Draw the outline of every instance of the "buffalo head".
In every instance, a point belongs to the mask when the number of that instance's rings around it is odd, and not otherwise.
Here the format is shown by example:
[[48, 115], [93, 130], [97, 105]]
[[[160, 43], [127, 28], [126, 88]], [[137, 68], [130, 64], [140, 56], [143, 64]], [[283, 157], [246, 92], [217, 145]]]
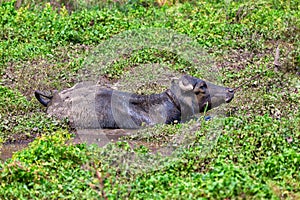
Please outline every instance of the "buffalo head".
[[233, 99], [234, 95], [234, 90], [230, 88], [219, 86], [194, 77], [188, 75], [184, 75], [179, 79], [173, 79], [171, 89], [172, 93], [174, 93], [179, 103], [181, 108], [182, 120], [185, 121], [194, 115], [198, 113], [206, 111], [216, 107], [224, 103], [229, 103]]

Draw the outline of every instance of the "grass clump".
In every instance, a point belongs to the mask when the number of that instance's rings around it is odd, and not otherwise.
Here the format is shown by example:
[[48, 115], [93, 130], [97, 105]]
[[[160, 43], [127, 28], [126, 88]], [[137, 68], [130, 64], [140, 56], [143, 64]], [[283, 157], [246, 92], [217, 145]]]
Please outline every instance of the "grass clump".
[[80, 167], [89, 161], [88, 151], [86, 145], [65, 145], [66, 140], [71, 136], [65, 132], [57, 132], [49, 137], [44, 136], [31, 143], [28, 148], [14, 155], [12, 159], [10, 159], [4, 163], [0, 163], [1, 182], [0, 195], [1, 199], [42, 199], [65, 198], [82, 198], [86, 199], [90, 198], [95, 199], [98, 194], [89, 187], [88, 183], [92, 178], [91, 173]]
[[0, 99], [1, 113], [13, 113], [17, 110], [21, 110], [29, 106], [29, 102], [27, 100], [23, 95], [18, 92], [13, 91], [6, 87], [2, 86], [0, 86]]
[[20, 92], [12, 90], [4, 86], [0, 86], [0, 106], [1, 104], [0, 112], [1, 110], [0, 119], [0, 137], [3, 142], [10, 142], [26, 140], [30, 141], [42, 133], [50, 133], [56, 130], [67, 129], [66, 124], [48, 116], [42, 113], [36, 113], [36, 106], [34, 101], [28, 101]]

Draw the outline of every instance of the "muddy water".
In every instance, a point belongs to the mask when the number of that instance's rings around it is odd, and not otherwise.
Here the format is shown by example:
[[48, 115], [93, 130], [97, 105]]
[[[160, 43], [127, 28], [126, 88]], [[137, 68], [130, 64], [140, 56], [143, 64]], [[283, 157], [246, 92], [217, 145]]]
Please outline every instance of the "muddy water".
[[102, 147], [109, 143], [110, 142], [115, 142], [119, 141], [121, 137], [131, 135], [137, 130], [112, 129], [84, 129], [82, 130], [77, 130], [77, 135], [75, 139], [74, 140], [75, 143], [79, 143], [96, 144], [101, 147]]
[[[102, 147], [111, 142], [113, 142], [122, 141], [121, 137], [125, 136], [129, 136], [135, 133], [136, 131], [137, 130], [111, 129], [101, 129], [97, 130], [93, 129], [94, 130], [88, 129], [90, 130], [78, 130], [77, 135], [71, 142], [73, 144], [83, 143], [92, 144], [96, 144], [101, 147]], [[28, 142], [24, 143], [4, 144], [0, 150], [0, 160], [4, 161], [7, 159], [12, 157], [13, 153], [14, 153], [23, 149], [27, 147], [29, 143], [30, 142]], [[152, 151], [155, 151], [160, 147], [156, 144], [148, 142], [134, 141], [127, 141], [132, 147], [136, 146], [143, 145], [147, 147]]]
[[23, 149], [28, 146], [28, 143], [17, 143], [15, 144], [4, 144], [0, 150], [0, 160], [5, 161], [7, 159], [12, 157], [13, 153], [17, 152], [18, 151]]
[[121, 137], [128, 136], [135, 134], [137, 130], [129, 129], [106, 129], [92, 130], [88, 129], [90, 130], [81, 130], [77, 131], [77, 137], [71, 142], [74, 143], [79, 143], [96, 144], [101, 147], [105, 146], [106, 145], [111, 142], [124, 141], [128, 142], [129, 145], [133, 148], [142, 145], [146, 147], [152, 152], [156, 152], [160, 147], [157, 143], [141, 141], [127, 140], [125, 140]]

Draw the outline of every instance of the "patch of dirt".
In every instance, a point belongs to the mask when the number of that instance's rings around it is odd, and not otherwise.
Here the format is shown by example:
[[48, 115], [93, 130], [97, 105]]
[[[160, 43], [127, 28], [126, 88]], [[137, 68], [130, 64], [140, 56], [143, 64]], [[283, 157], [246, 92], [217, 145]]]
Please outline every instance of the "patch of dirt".
[[[156, 152], [161, 146], [161, 144], [154, 142], [138, 141], [123, 139], [124, 136], [129, 136], [136, 133], [137, 130], [127, 129], [101, 129], [97, 130], [91, 129], [93, 130], [81, 130], [74, 134], [77, 136], [73, 138], [66, 143], [72, 145], [84, 143], [91, 144], [96, 144], [101, 147], [105, 146], [109, 143], [114, 143], [120, 141], [126, 141], [132, 148], [136, 148], [141, 146], [144, 146], [150, 150], [150, 152], [156, 153]], [[27, 147], [34, 139], [39, 135], [35, 134], [28, 138], [14, 138], [14, 140], [10, 140], [3, 144], [2, 148], [0, 148], [0, 160], [4, 161], [9, 158], [11, 158], [14, 153], [23, 149]], [[19, 135], [15, 136], [16, 137]]]
[[278, 43], [280, 52], [279, 57], [279, 62], [281, 66], [278, 70], [285, 72], [289, 72], [294, 73], [298, 71], [297, 67], [297, 63], [295, 63], [295, 56], [294, 54], [295, 48], [288, 43], [281, 42], [275, 41], [270, 41], [265, 44], [267, 46], [262, 50], [260, 51], [256, 49], [251, 51], [247, 49], [233, 49], [227, 52], [223, 52], [220, 58], [217, 62], [217, 67], [221, 70], [228, 72], [229, 71], [233, 71], [238, 72], [247, 68], [253, 68], [254, 66], [258, 67], [266, 61], [264, 60], [271, 58], [270, 62], [268, 63], [273, 64], [275, 56], [275, 53]]
[[12, 89], [19, 91], [30, 100], [33, 95], [34, 91], [38, 89], [44, 91], [60, 90], [74, 85], [77, 81], [76, 73], [80, 67], [80, 62], [84, 59], [84, 55], [88, 53], [91, 47], [84, 45], [73, 45], [75, 46], [64, 47], [60, 47], [56, 49], [52, 50], [52, 54], [47, 54], [47, 58], [42, 58], [42, 57], [31, 60], [14, 62], [8, 63], [6, 68], [3, 73], [2, 80], [2, 84]]
[[[279, 59], [280, 67], [274, 67], [274, 60], [277, 42], [272, 41], [266, 45], [269, 47], [260, 52], [256, 51], [250, 51], [241, 49], [232, 51], [221, 56], [221, 57], [217, 65], [223, 75], [225, 85], [234, 88], [248, 81], [249, 83], [242, 87], [237, 91], [233, 100], [226, 108], [228, 115], [232, 115], [236, 114], [241, 115], [263, 115], [268, 114], [277, 119], [296, 115], [299, 111], [299, 106], [297, 106], [299, 99], [299, 78], [297, 70], [299, 70], [295, 65], [293, 51], [295, 50], [288, 44], [280, 43], [280, 54]], [[249, 81], [253, 77], [267, 69], [268, 67], [269, 69], [253, 80]]]
[[146, 147], [151, 151], [154, 152], [159, 148], [161, 147], [161, 144], [156, 143], [154, 142], [150, 142], [135, 140], [128, 140], [127, 137], [135, 134], [139, 130], [129, 129], [100, 129], [96, 130], [94, 129], [92, 130], [81, 130], [76, 133], [76, 137], [69, 141], [69, 143], [74, 144], [86, 143], [89, 144], [96, 144], [101, 147], [105, 146], [106, 145], [111, 142], [114, 143], [120, 141], [126, 141], [132, 147], [130, 148], [135, 148], [140, 146], [142, 145]]
[[26, 141], [25, 143], [25, 140], [23, 143], [9, 144], [4, 144], [0, 149], [0, 160], [4, 161], [10, 158], [11, 158], [14, 153], [23, 149], [27, 147], [29, 143], [29, 140], [28, 142]]

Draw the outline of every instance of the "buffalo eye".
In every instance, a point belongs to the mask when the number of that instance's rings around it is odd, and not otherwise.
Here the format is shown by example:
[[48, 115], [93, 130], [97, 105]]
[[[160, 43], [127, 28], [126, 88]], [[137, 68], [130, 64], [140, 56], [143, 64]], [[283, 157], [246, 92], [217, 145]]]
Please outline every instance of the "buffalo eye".
[[204, 81], [200, 81], [202, 82], [199, 82], [196, 84], [194, 89], [194, 93], [197, 95], [201, 93], [205, 93], [206, 91], [206, 87], [207, 89], [206, 83]]

